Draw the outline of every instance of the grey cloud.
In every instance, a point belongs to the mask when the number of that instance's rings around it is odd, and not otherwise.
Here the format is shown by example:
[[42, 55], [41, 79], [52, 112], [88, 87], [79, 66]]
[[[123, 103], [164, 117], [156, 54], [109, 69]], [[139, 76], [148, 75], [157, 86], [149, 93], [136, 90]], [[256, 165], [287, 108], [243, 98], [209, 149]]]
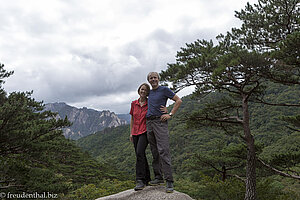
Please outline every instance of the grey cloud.
[[[113, 1], [112, 8], [105, 12], [98, 1], [87, 1], [73, 0], [71, 1], [52, 1], [56, 4], [48, 15], [54, 18], [50, 19], [40, 11], [29, 8], [30, 12], [15, 3], [9, 3], [4, 9], [0, 9], [0, 35], [1, 56], [5, 56], [4, 60], [0, 60], [6, 64], [5, 59], [16, 65], [15, 74], [7, 80], [6, 86], [10, 90], [33, 90], [35, 98], [49, 102], [62, 101], [76, 105], [94, 105], [94, 107], [109, 109], [126, 112], [127, 106], [137, 93], [132, 94], [141, 83], [147, 81], [146, 77], [149, 71], [158, 71], [165, 70], [168, 63], [175, 62], [176, 52], [187, 43], [191, 43], [198, 39], [214, 39], [220, 32], [220, 27], [214, 27], [207, 29], [193, 25], [197, 20], [187, 13], [178, 19], [176, 30], [169, 30], [163, 26], [159, 26], [150, 32], [124, 42], [128, 38], [123, 38], [118, 25], [131, 24], [131, 20], [139, 26], [145, 22], [151, 21], [148, 17], [160, 8], [160, 0], [151, 1], [143, 0]], [[228, 11], [225, 1], [212, 0], [208, 2], [212, 11], [218, 13]], [[109, 38], [112, 43], [116, 42], [111, 37], [119, 37], [123, 39], [122, 44], [115, 44], [116, 49], [105, 42], [101, 41]], [[120, 31], [115, 34], [115, 30]], [[47, 1], [48, 4], [53, 2]]]
[[61, 99], [61, 101], [74, 102], [79, 102], [94, 96], [102, 96], [124, 92], [129, 92], [136, 88], [143, 78], [145, 81], [145, 75], [143, 75], [143, 69], [138, 66], [132, 66], [131, 56], [122, 56], [120, 60], [114, 60], [106, 53], [100, 54], [101, 50], [94, 52], [86, 52], [81, 54], [73, 55], [80, 58], [80, 62], [75, 62], [74, 71], [70, 70], [54, 70], [50, 68], [46, 68], [43, 72], [40, 69], [40, 74], [47, 83], [48, 89], [40, 94], [45, 98], [45, 101], [52, 101], [55, 99]]
[[148, 13], [152, 13], [150, 12], [158, 6], [152, 2], [148, 0], [128, 0], [126, 1], [122, 1], [122, 10], [127, 13], [126, 14], [132, 15], [145, 16], [150, 14]]

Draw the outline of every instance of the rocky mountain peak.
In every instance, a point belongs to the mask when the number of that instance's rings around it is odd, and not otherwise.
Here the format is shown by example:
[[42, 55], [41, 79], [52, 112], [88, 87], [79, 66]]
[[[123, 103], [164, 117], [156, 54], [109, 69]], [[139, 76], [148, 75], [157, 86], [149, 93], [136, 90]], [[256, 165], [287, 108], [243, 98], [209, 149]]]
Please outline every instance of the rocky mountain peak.
[[64, 129], [64, 134], [66, 138], [75, 139], [75, 140], [102, 130], [107, 127], [114, 127], [127, 124], [128, 123], [125, 119], [121, 119], [113, 112], [108, 111], [110, 110], [99, 111], [85, 107], [81, 108], [77, 108], [69, 105], [63, 102], [58, 102], [54, 103], [49, 103], [45, 105], [45, 110], [49, 110], [53, 112], [58, 112], [58, 118], [65, 118], [67, 115], [68, 120], [73, 123], [70, 127]]

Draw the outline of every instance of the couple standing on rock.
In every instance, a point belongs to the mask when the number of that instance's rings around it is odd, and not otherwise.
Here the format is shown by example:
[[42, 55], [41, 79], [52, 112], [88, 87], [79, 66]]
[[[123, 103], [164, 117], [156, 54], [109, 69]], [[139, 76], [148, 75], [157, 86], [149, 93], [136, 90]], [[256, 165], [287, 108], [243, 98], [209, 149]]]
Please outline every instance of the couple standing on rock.
[[[155, 186], [157, 185], [164, 184], [164, 178], [166, 181], [166, 192], [173, 192], [173, 182], [174, 182], [172, 174], [171, 159], [169, 144], [168, 120], [174, 115], [180, 106], [182, 101], [180, 98], [167, 87], [158, 85], [160, 78], [158, 72], [150, 72], [147, 77], [147, 79], [152, 88], [150, 91], [150, 86], [146, 83], [141, 84], [138, 89], [139, 99], [132, 102], [130, 112], [131, 116], [130, 131], [130, 140], [133, 142], [136, 154], [136, 185], [135, 190], [142, 190], [147, 185]], [[152, 164], [154, 173], [155, 179], [151, 181], [149, 168], [145, 151], [149, 142], [153, 158]], [[169, 114], [167, 110], [166, 105], [168, 99], [172, 99], [175, 103], [173, 108]]]

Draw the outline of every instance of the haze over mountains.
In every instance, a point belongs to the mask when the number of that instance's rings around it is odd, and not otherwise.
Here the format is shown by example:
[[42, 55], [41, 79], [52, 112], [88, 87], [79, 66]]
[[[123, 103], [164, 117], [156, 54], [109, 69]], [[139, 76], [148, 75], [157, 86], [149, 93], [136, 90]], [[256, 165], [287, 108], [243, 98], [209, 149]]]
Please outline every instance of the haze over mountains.
[[72, 122], [72, 126], [64, 129], [64, 137], [75, 140], [102, 130], [108, 127], [115, 127], [127, 124], [129, 119], [129, 115], [124, 114], [118, 115], [113, 112], [107, 111], [109, 110], [99, 111], [85, 107], [81, 108], [77, 108], [69, 105], [63, 102], [57, 103], [49, 103], [45, 105], [45, 110], [49, 110], [53, 112], [58, 112], [58, 118], [63, 118], [67, 117], [70, 122]]

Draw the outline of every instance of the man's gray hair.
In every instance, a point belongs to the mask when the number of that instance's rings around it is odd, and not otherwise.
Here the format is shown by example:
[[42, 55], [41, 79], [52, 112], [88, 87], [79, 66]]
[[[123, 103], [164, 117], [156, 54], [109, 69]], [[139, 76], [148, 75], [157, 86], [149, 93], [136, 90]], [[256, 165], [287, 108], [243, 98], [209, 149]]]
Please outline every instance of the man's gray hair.
[[149, 82], [149, 79], [150, 75], [155, 74], [157, 75], [159, 80], [160, 80], [160, 76], [158, 72], [151, 72], [147, 75], [147, 79]]

